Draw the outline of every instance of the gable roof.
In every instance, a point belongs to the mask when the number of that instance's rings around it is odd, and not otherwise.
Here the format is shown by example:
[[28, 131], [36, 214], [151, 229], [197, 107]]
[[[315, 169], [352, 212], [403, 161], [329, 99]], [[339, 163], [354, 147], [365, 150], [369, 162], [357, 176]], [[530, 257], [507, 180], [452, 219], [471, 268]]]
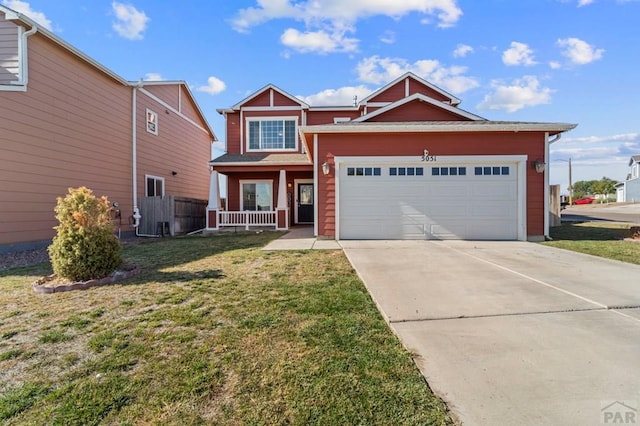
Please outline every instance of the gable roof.
[[631, 156], [629, 163], [629, 167], [630, 166], [635, 163], [640, 163], [640, 155], [633, 155], [635, 156]]
[[424, 102], [464, 118], [475, 121], [481, 120], [485, 120], [484, 118], [447, 104], [432, 99], [420, 93], [415, 93], [415, 94], [408, 96], [370, 113], [352, 120], [352, 122], [363, 122], [406, 104], [411, 102], [418, 101]]
[[192, 93], [188, 85], [185, 81], [146, 81], [130, 82], [68, 43], [28, 17], [7, 7], [0, 4], [0, 12], [5, 13], [5, 19], [12, 21], [18, 21], [24, 26], [41, 34], [56, 44], [103, 73], [123, 86], [137, 87], [141, 87], [145, 85], [181, 85], [186, 91], [197, 111], [202, 121], [207, 132], [211, 135], [214, 140], [217, 140], [216, 136], [201, 110]]
[[422, 78], [411, 72], [407, 72], [394, 80], [375, 91], [360, 101], [361, 104], [365, 104], [372, 99], [378, 96], [401, 81], [408, 79], [412, 79], [449, 99], [449, 103], [454, 106], [460, 104], [461, 100], [452, 95], [444, 90], [430, 83]]
[[268, 84], [229, 108], [225, 108], [217, 109], [218, 113], [222, 114], [225, 112], [232, 112], [240, 110], [243, 105], [249, 102], [267, 91], [272, 90], [278, 93], [287, 98], [293, 102], [298, 104], [303, 109], [309, 109], [310, 107], [308, 104], [302, 101], [298, 98], [290, 94], [276, 86], [272, 84]]

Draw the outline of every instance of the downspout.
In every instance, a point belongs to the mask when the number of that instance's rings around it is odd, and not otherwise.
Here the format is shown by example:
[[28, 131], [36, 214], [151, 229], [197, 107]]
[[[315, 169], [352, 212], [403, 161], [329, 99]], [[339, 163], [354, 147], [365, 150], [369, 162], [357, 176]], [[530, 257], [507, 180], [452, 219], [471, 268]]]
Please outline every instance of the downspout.
[[133, 217], [134, 221], [133, 226], [135, 230], [135, 235], [138, 237], [150, 237], [159, 238], [161, 235], [140, 234], [139, 231], [140, 219], [142, 218], [137, 203], [137, 92], [138, 88], [142, 86], [141, 82], [133, 86], [132, 91], [132, 178], [133, 186], [132, 190], [133, 198]]
[[21, 80], [21, 84], [26, 87], [28, 83], [28, 50], [26, 41], [28, 37], [34, 34], [38, 31], [38, 28], [35, 24], [31, 29], [23, 33], [23, 38], [24, 42], [21, 41], [20, 49], [22, 54], [23, 62], [22, 66], [23, 74]]

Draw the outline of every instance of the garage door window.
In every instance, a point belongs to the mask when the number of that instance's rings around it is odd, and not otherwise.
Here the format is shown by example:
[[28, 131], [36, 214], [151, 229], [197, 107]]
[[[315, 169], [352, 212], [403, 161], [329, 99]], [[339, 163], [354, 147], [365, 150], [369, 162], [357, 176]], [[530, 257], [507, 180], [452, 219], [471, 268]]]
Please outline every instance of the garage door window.
[[466, 167], [433, 167], [431, 170], [431, 176], [466, 176]]
[[347, 167], [347, 176], [381, 176], [381, 167]]
[[389, 167], [389, 176], [424, 176], [424, 168], [420, 167]]
[[474, 172], [476, 176], [499, 176], [501, 175], [506, 176], [510, 174], [510, 167], [506, 166], [485, 166], [481, 167], [475, 167]]

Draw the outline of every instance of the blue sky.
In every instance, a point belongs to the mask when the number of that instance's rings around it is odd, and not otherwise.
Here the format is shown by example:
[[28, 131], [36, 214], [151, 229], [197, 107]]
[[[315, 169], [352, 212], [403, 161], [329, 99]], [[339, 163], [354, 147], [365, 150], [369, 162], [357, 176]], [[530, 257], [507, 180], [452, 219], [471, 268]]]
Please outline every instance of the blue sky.
[[563, 122], [579, 124], [552, 146], [551, 183], [561, 184], [564, 193], [568, 184], [568, 158], [572, 159], [574, 181], [606, 177], [622, 181], [627, 173], [629, 156], [640, 153], [640, 111], [634, 101], [640, 94], [638, 79], [640, 58], [640, 0], [204, 0], [162, 1], [0, 0], [4, 5], [22, 12], [127, 80], [149, 79], [186, 80], [219, 139], [224, 142], [224, 120], [214, 110], [232, 105], [259, 88], [271, 83], [314, 105], [350, 104], [355, 94], [360, 98], [409, 70], [463, 99], [459, 107], [492, 120]]

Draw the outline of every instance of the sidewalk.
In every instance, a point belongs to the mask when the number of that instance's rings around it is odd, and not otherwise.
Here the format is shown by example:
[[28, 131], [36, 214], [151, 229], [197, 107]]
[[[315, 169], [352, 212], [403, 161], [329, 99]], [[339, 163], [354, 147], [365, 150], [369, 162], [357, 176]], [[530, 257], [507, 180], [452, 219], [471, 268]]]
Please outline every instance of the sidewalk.
[[312, 249], [319, 250], [340, 250], [343, 248], [334, 240], [319, 240], [313, 236], [313, 226], [297, 226], [292, 228], [284, 235], [280, 238], [271, 242], [265, 246], [262, 250], [268, 251], [285, 250], [308, 250]]

